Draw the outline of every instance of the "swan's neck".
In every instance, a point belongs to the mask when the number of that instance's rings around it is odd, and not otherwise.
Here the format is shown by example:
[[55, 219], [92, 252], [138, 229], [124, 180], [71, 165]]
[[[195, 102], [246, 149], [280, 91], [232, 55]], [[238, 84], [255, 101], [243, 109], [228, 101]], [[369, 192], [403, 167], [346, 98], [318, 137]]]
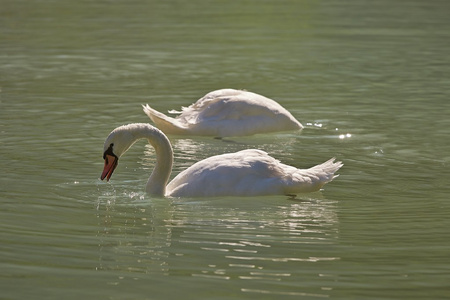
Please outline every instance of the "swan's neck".
[[160, 130], [151, 126], [146, 126], [137, 132], [136, 137], [137, 139], [146, 138], [156, 151], [156, 164], [148, 180], [146, 187], [146, 192], [155, 196], [165, 196], [166, 185], [169, 179], [172, 168], [173, 160], [173, 151], [169, 140]]

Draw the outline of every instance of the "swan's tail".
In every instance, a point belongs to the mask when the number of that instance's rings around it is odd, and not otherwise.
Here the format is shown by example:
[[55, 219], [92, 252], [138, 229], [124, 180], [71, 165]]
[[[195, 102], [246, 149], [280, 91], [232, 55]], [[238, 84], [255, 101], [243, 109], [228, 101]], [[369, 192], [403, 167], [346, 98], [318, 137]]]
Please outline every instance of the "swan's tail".
[[335, 158], [332, 158], [327, 161], [321, 164], [315, 166], [309, 169], [311, 171], [315, 171], [316, 174], [320, 177], [320, 181], [324, 182], [324, 184], [329, 182], [333, 180], [335, 178], [339, 176], [340, 175], [334, 175], [334, 173], [340, 169], [343, 165], [344, 164], [340, 161], [335, 162]]
[[184, 134], [186, 128], [180, 124], [179, 123], [176, 119], [168, 116], [152, 108], [147, 104], [146, 105], [142, 105], [144, 111], [150, 119], [154, 122], [157, 127], [165, 133], [168, 134]]
[[308, 169], [301, 169], [296, 171], [292, 176], [293, 183], [286, 188], [286, 194], [295, 194], [305, 192], [312, 192], [320, 190], [325, 184], [331, 181], [335, 178], [339, 176], [334, 174], [344, 165], [340, 160], [335, 162], [335, 158], [331, 158], [331, 159], [321, 164], [315, 166]]

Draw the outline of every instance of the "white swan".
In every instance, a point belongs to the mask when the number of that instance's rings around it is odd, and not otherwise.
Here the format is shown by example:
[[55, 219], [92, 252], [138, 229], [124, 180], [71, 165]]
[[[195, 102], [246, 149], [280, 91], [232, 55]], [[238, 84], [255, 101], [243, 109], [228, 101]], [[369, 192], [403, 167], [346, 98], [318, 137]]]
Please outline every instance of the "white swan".
[[336, 177], [335, 172], [342, 166], [342, 162], [334, 162], [334, 158], [308, 169], [299, 169], [281, 163], [263, 151], [252, 149], [245, 150], [234, 153], [213, 156], [196, 163], [180, 173], [168, 184], [167, 183], [171, 172], [173, 160], [173, 151], [169, 141], [162, 131], [148, 124], [139, 123], [120, 126], [112, 131], [105, 141], [103, 157], [105, 161], [104, 168], [101, 178], [109, 180], [117, 165], [119, 157], [127, 151], [137, 140], [146, 138], [156, 151], [156, 165], [146, 185], [146, 191], [150, 194], [157, 196], [186, 197], [229, 196], [251, 196], [280, 194], [289, 195], [305, 192], [311, 192], [319, 190], [322, 186]]
[[302, 124], [293, 117], [290, 112], [273, 100], [258, 94], [242, 90], [228, 89], [221, 89], [209, 93], [187, 108], [183, 107], [181, 112], [172, 110], [168, 113], [179, 113], [177, 117], [173, 118], [155, 110], [148, 105], [143, 106], [144, 111], [160, 130], [167, 134], [210, 136], [221, 137], [253, 135], [254, 134], [281, 131], [298, 130], [303, 128]]

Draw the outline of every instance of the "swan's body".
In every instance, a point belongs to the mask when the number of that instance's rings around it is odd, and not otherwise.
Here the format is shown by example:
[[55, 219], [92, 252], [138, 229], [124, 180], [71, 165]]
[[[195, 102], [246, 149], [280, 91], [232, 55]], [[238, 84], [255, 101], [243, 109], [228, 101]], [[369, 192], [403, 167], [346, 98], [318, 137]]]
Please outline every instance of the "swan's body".
[[335, 172], [342, 166], [342, 162], [334, 162], [334, 158], [308, 169], [299, 169], [281, 163], [263, 151], [252, 149], [210, 157], [195, 164], [178, 174], [171, 182], [167, 184], [171, 171], [173, 159], [173, 152], [169, 140], [160, 130], [148, 124], [130, 124], [116, 128], [108, 137], [105, 142], [104, 149], [105, 166], [101, 178], [109, 180], [117, 164], [119, 157], [139, 139], [146, 138], [155, 149], [157, 158], [156, 165], [147, 183], [146, 191], [151, 194], [159, 196], [184, 197], [239, 196], [253, 196], [281, 194], [286, 195], [294, 195], [299, 193], [316, 191], [336, 177]]
[[179, 113], [177, 117], [173, 118], [155, 110], [148, 105], [143, 106], [144, 111], [160, 130], [167, 134], [209, 136], [222, 137], [254, 135], [252, 134], [282, 131], [298, 130], [303, 128], [302, 124], [293, 117], [290, 112], [273, 100], [258, 94], [242, 90], [226, 89], [221, 89], [209, 93], [188, 107], [183, 107], [181, 112], [173, 111], [169, 113]]

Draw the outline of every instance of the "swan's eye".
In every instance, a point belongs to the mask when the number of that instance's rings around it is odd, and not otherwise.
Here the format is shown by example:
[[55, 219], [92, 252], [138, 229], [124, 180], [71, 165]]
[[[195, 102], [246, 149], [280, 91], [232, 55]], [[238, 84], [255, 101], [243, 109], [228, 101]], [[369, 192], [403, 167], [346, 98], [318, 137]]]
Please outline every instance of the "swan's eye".
[[106, 151], [105, 151], [103, 155], [103, 159], [106, 159], [106, 155], [108, 154], [114, 156], [116, 156], [113, 151], [114, 142], [113, 144], [112, 142]]

